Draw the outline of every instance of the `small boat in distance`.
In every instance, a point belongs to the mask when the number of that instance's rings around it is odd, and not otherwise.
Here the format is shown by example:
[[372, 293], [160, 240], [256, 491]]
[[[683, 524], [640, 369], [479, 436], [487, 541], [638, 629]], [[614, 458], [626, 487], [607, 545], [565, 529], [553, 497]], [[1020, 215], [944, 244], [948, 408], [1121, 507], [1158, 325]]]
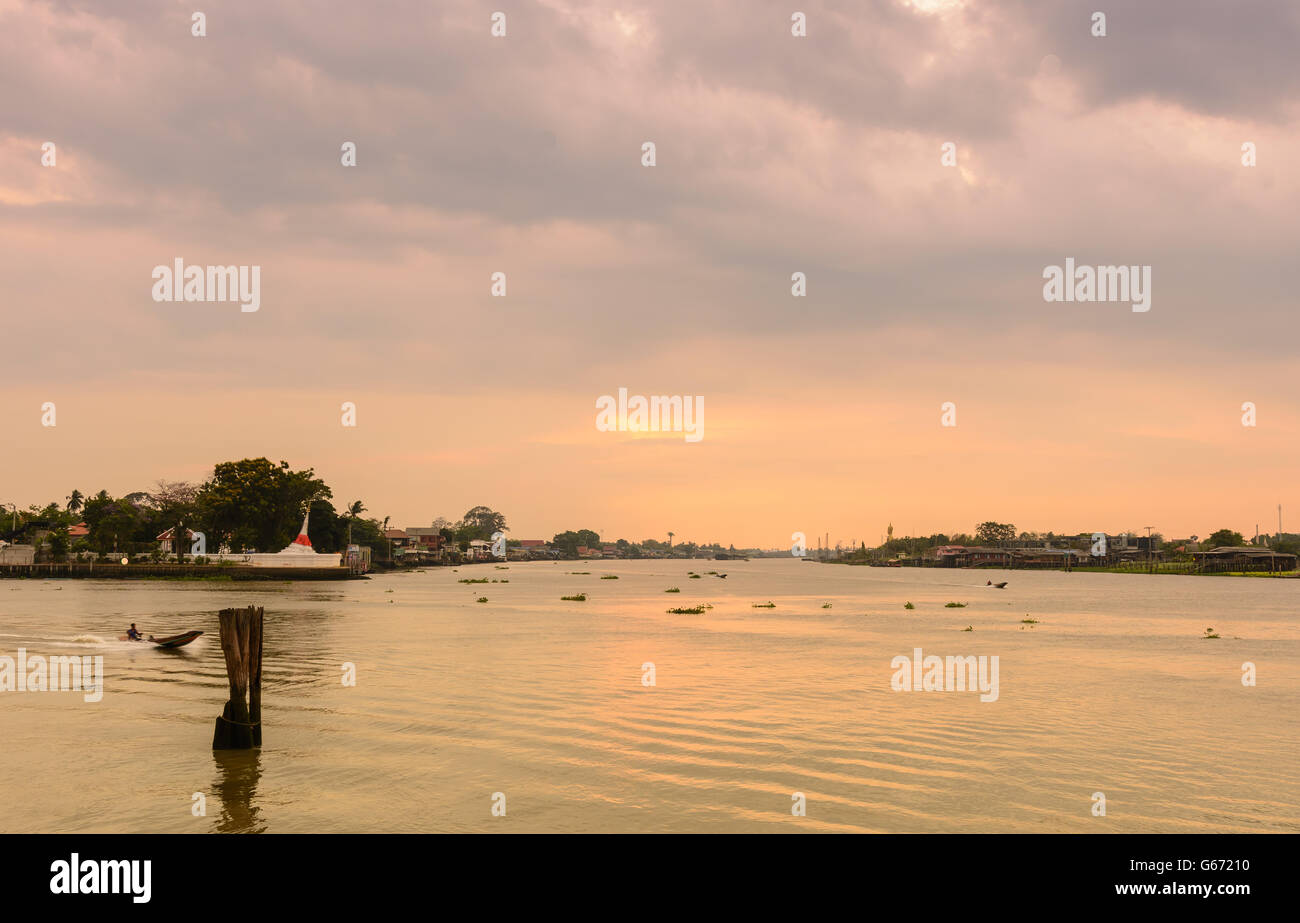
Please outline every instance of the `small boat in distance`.
[[1008, 582], [1006, 581], [1000, 582], [995, 584], [991, 581], [987, 581], [986, 585], [1001, 589], [1006, 587]]

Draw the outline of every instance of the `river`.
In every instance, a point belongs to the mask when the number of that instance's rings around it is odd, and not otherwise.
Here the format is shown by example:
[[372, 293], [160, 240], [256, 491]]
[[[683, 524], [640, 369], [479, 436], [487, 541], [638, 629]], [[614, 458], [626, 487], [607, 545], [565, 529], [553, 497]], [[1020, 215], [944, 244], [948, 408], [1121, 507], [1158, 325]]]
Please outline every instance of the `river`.
[[[0, 580], [0, 656], [102, 655], [105, 685], [99, 702], [77, 692], [0, 691], [0, 832], [864, 831], [869, 832], [1300, 832], [1300, 580], [831, 566], [791, 560], [513, 563], [379, 575], [358, 582], [253, 584], [218, 581]], [[217, 609], [251, 604], [266, 607], [262, 750], [213, 755], [210, 738], [228, 690], [217, 632]], [[998, 658], [998, 692], [895, 690], [893, 659], [922, 655]], [[208, 634], [175, 653], [116, 640], [131, 621], [158, 636], [195, 628]], [[665, 609], [710, 605], [702, 614], [668, 614]], [[1254, 664], [1258, 684], [1242, 685], [1246, 663]], [[345, 664], [355, 665], [356, 685], [344, 685]]]

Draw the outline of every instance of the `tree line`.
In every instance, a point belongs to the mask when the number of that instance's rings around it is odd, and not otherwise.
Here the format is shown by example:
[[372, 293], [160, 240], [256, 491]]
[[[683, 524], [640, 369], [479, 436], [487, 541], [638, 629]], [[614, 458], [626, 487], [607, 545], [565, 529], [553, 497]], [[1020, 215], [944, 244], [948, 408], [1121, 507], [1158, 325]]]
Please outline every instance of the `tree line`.
[[[382, 536], [386, 523], [360, 517], [367, 510], [360, 500], [336, 508], [331, 490], [311, 469], [295, 470], [286, 462], [273, 463], [265, 457], [218, 463], [203, 483], [158, 481], [153, 489], [114, 497], [106, 489], [89, 496], [75, 489], [64, 500], [20, 510], [10, 503], [0, 515], [0, 535], [13, 542], [45, 530], [49, 549], [57, 561], [71, 554], [160, 554], [157, 536], [169, 529], [183, 538], [176, 549], [184, 556], [192, 552], [187, 533], [203, 533], [209, 555], [225, 546], [235, 553], [251, 551], [276, 552], [296, 538], [308, 503], [311, 509], [309, 537], [316, 550], [328, 553], [343, 551], [349, 542], [371, 547], [382, 557], [388, 547]], [[83, 521], [89, 534], [73, 540], [68, 530]]]

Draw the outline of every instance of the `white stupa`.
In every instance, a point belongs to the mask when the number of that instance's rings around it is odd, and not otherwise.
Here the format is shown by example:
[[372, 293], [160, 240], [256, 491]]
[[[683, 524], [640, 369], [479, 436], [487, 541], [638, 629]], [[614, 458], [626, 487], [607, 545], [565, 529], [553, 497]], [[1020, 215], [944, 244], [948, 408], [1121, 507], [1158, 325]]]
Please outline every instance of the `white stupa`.
[[262, 553], [224, 556], [232, 562], [264, 567], [302, 567], [325, 568], [342, 566], [342, 555], [338, 553], [319, 553], [314, 550], [308, 535], [308, 526], [310, 510], [309, 501], [299, 535], [287, 547], [276, 553]]
[[304, 516], [304, 520], [299, 534], [288, 546], [277, 553], [277, 557], [284, 556], [296, 561], [305, 561], [310, 559], [313, 564], [316, 558], [329, 557], [315, 552], [308, 535], [308, 526], [310, 510], [310, 503], [308, 503]]

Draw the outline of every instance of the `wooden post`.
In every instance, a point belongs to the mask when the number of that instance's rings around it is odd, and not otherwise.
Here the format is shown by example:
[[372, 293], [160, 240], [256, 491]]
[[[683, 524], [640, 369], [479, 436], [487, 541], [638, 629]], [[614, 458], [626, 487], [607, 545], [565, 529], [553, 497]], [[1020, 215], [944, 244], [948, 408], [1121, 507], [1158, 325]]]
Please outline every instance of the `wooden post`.
[[261, 747], [261, 689], [262, 667], [263, 613], [259, 608], [250, 620], [249, 654], [250, 658], [249, 671], [249, 721], [252, 726], [253, 746]]
[[[248, 749], [261, 744], [260, 719], [260, 698], [263, 609], [250, 606], [246, 609], [224, 609], [219, 614], [220, 638], [230, 684], [230, 696], [221, 715], [216, 720], [213, 742], [213, 750]], [[250, 697], [250, 679], [253, 683]]]

